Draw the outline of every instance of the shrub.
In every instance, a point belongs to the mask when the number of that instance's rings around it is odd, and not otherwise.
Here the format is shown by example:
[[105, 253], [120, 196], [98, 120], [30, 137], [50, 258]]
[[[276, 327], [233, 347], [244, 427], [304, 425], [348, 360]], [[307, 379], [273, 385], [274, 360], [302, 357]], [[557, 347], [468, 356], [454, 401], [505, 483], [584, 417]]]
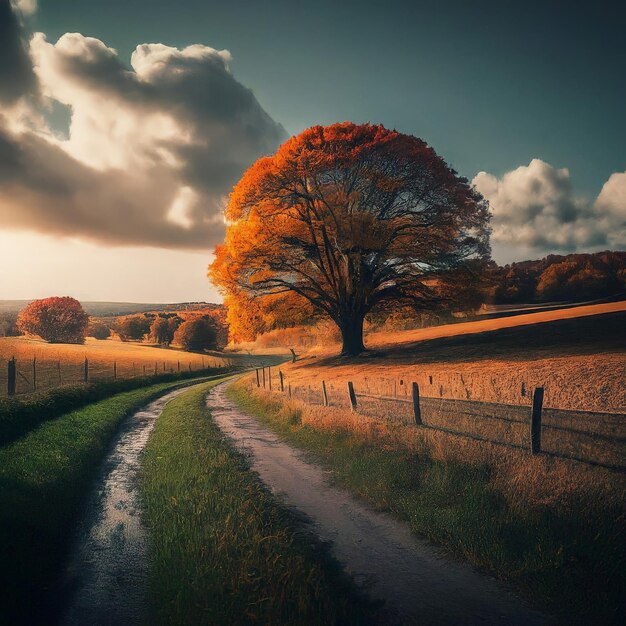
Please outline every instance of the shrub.
[[17, 326], [21, 333], [36, 335], [51, 343], [84, 343], [85, 336], [89, 318], [78, 301], [70, 297], [52, 297], [33, 301], [20, 312], [17, 321]]
[[168, 345], [172, 342], [174, 335], [182, 320], [177, 316], [167, 318], [164, 316], [159, 316], [154, 319], [150, 328], [150, 339], [156, 343]]
[[96, 321], [91, 323], [88, 330], [88, 336], [94, 337], [95, 339], [102, 340], [106, 340], [111, 336], [111, 332], [109, 327], [104, 323], [100, 321]]
[[200, 351], [208, 349], [215, 349], [217, 346], [217, 330], [214, 322], [209, 316], [204, 316], [186, 321], [179, 327], [174, 336], [174, 343], [189, 351]]
[[150, 332], [150, 319], [143, 316], [131, 316], [118, 320], [115, 329], [122, 341], [135, 340], [142, 340], [144, 336]]

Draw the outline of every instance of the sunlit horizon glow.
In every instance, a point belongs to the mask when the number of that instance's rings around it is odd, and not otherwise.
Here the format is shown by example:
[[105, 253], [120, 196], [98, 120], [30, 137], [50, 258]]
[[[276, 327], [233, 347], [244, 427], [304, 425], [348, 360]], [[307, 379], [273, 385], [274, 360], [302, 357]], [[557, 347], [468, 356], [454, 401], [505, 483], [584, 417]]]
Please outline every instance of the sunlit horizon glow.
[[202, 301], [222, 302], [221, 296], [209, 282], [206, 275], [208, 263], [213, 259], [209, 252], [183, 252], [144, 247], [106, 247], [71, 238], [60, 238], [31, 233], [0, 230], [0, 300], [29, 300], [56, 295], [68, 295], [82, 301], [166, 303]]

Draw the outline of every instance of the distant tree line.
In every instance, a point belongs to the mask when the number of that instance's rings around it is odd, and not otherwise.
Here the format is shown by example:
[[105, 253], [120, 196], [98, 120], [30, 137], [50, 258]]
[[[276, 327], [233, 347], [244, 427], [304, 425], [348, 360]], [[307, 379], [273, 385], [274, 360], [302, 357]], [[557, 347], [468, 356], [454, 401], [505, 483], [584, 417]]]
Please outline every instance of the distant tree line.
[[490, 271], [494, 286], [491, 299], [497, 304], [536, 303], [555, 301], [584, 301], [600, 299], [626, 293], [626, 252], [606, 251], [592, 254], [551, 255], [539, 260], [518, 262], [501, 267], [493, 265]]
[[145, 313], [120, 317], [111, 322], [100, 318], [90, 318], [78, 301], [70, 297], [51, 297], [31, 302], [17, 314], [3, 313], [0, 317], [0, 336], [30, 335], [39, 337], [50, 343], [84, 343], [87, 336], [100, 340], [108, 340], [115, 332], [121, 341], [147, 341], [166, 347], [172, 344], [189, 351], [215, 350], [225, 346], [227, 334], [225, 312], [221, 306], [213, 306], [206, 311], [200, 310], [178, 314], [174, 312]]

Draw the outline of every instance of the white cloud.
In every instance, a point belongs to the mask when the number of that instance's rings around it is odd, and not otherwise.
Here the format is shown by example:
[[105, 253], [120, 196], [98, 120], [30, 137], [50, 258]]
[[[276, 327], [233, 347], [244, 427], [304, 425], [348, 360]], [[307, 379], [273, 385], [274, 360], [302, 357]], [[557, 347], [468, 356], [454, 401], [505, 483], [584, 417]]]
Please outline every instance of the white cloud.
[[[40, 101], [63, 103], [71, 113], [69, 133], [65, 139], [45, 125], [23, 98], [0, 114], [0, 208], [4, 226], [77, 236], [117, 244], [133, 244], [196, 249], [207, 248], [221, 240], [225, 228], [220, 215], [229, 192], [244, 170], [261, 155], [273, 152], [286, 135], [283, 128], [268, 116], [250, 90], [236, 81], [229, 69], [230, 53], [199, 44], [180, 49], [158, 44], [142, 44], [132, 53], [130, 69], [121, 62], [116, 51], [99, 40], [76, 33], [65, 34], [53, 45], [39, 32], [31, 38], [30, 53], [37, 79]], [[24, 124], [24, 110], [32, 112]]]
[[613, 174], [605, 184], [595, 203], [576, 197], [573, 191], [569, 172], [566, 168], [558, 169], [539, 159], [533, 159], [528, 166], [521, 166], [507, 173], [500, 179], [486, 172], [479, 172], [472, 181], [478, 191], [489, 201], [492, 212], [493, 243], [497, 246], [515, 246], [550, 252], [568, 252], [602, 248], [626, 248], [626, 172]]

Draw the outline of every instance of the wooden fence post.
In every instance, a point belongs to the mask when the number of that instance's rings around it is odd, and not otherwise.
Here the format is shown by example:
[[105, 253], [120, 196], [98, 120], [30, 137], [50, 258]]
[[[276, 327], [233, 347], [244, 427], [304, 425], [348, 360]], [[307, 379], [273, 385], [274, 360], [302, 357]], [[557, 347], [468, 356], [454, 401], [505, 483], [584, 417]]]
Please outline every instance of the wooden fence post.
[[268, 386], [270, 391], [272, 391], [272, 383], [271, 368], [272, 367], [268, 366]]
[[279, 375], [280, 391], [283, 392], [284, 392], [284, 376], [281, 370], [279, 370]]
[[14, 356], [8, 362], [8, 371], [7, 392], [9, 397], [13, 397], [16, 392], [16, 361]]
[[292, 397], [292, 393], [291, 384], [289, 381], [288, 386], [288, 393], [290, 398]]
[[538, 387], [534, 390], [530, 424], [531, 454], [539, 454], [541, 450], [541, 423], [544, 392], [544, 387]]
[[60, 384], [62, 382], [61, 369], [61, 364], [60, 359], [58, 362], [57, 360], [57, 364], [58, 380]]
[[295, 363], [296, 361], [296, 354], [293, 348], [290, 348], [290, 350], [292, 357], [292, 363]]
[[36, 361], [36, 357], [33, 357], [33, 391], [36, 391], [37, 387], [37, 376]]
[[350, 381], [347, 382], [348, 394], [351, 409], [354, 413], [357, 409], [357, 400], [353, 385], [354, 384]]
[[260, 379], [259, 370], [260, 369], [256, 368], [256, 378], [257, 388], [261, 387], [260, 386]]
[[88, 359], [89, 358], [85, 357], [84, 362], [84, 382], [87, 383], [89, 382], [89, 364]]
[[117, 379], [117, 368], [116, 361], [114, 361], [113, 366], [113, 373], [114, 379]]
[[262, 369], [262, 379], [263, 387], [265, 390], [266, 386], [266, 377], [265, 366], [263, 366]]
[[329, 406], [328, 399], [327, 391], [325, 383], [326, 382], [322, 380], [322, 389], [323, 405], [325, 406]]
[[412, 382], [412, 397], [413, 407], [415, 422], [418, 426], [423, 424], [421, 417], [420, 400], [419, 391], [419, 387], [417, 382]]

